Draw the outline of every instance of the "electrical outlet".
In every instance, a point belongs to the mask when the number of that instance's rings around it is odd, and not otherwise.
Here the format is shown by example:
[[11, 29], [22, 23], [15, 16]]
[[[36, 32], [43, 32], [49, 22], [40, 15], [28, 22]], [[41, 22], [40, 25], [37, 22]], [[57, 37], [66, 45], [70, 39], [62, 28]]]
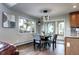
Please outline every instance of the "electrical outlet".
[[67, 42], [67, 45], [65, 46], [70, 47], [70, 42]]

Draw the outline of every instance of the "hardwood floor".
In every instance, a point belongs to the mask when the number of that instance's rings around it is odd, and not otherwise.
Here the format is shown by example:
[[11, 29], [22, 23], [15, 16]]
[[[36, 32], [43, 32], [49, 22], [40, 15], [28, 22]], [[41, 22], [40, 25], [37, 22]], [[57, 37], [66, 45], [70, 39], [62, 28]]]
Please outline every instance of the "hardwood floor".
[[20, 55], [64, 55], [64, 44], [57, 44], [57, 48], [53, 51], [52, 45], [51, 43], [51, 47], [46, 49], [42, 49], [42, 51], [36, 50], [33, 49], [33, 43], [29, 44], [27, 44], [19, 46], [17, 47], [18, 51], [19, 49]]

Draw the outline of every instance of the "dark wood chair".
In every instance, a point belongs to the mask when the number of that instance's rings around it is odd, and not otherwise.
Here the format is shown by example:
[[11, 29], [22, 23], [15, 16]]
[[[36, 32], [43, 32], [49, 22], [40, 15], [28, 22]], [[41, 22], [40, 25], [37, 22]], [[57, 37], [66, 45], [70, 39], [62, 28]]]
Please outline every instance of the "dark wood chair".
[[39, 34], [37, 32], [34, 36], [34, 42], [33, 40], [34, 44], [34, 50], [38, 49], [37, 48], [41, 49], [41, 38]]
[[34, 50], [39, 49], [40, 51], [42, 47], [43, 49], [47, 47], [48, 42], [48, 38], [46, 36], [45, 38], [39, 35], [35, 35], [34, 38], [35, 36], [34, 43]]
[[56, 49], [56, 44], [57, 38], [57, 34], [55, 34], [53, 38], [53, 42], [52, 40], [53, 46], [53, 51], [55, 47]]
[[47, 37], [41, 36], [41, 41], [43, 41], [43, 43], [41, 42], [43, 48], [47, 48], [47, 46], [50, 46], [49, 38], [50, 37], [46, 36]]
[[46, 38], [45, 36], [46, 44], [47, 45], [50, 47], [50, 43], [49, 36], [47, 36]]
[[39, 49], [37, 48], [41, 49], [41, 40], [38, 40], [34, 39], [34, 50]]

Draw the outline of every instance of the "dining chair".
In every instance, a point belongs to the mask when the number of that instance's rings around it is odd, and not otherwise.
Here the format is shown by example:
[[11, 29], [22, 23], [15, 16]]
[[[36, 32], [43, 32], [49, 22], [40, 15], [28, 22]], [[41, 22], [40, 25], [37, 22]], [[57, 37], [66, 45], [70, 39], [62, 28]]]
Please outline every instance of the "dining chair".
[[54, 34], [52, 42], [53, 44], [53, 51], [54, 49], [55, 47], [56, 49], [56, 44], [57, 38], [57, 34]]
[[47, 45], [50, 47], [50, 43], [49, 36], [47, 36], [46, 38], [45, 36], [46, 44]]
[[38, 48], [41, 49], [41, 40], [40, 35], [36, 33], [34, 36], [34, 41], [33, 39], [34, 43], [34, 50]]
[[[43, 37], [45, 36], [41, 36], [41, 43], [43, 48], [47, 48], [47, 46], [50, 46], [49, 39], [49, 37], [47, 36]], [[43, 43], [42, 44], [42, 42], [43, 42]]]

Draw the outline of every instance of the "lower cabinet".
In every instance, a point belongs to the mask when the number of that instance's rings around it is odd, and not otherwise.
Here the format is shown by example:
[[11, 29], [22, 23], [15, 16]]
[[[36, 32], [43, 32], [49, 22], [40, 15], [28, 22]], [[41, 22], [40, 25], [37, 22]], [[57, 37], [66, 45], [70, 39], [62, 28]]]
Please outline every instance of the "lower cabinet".
[[66, 37], [65, 40], [65, 55], [79, 55], [79, 38], [70, 37]]

